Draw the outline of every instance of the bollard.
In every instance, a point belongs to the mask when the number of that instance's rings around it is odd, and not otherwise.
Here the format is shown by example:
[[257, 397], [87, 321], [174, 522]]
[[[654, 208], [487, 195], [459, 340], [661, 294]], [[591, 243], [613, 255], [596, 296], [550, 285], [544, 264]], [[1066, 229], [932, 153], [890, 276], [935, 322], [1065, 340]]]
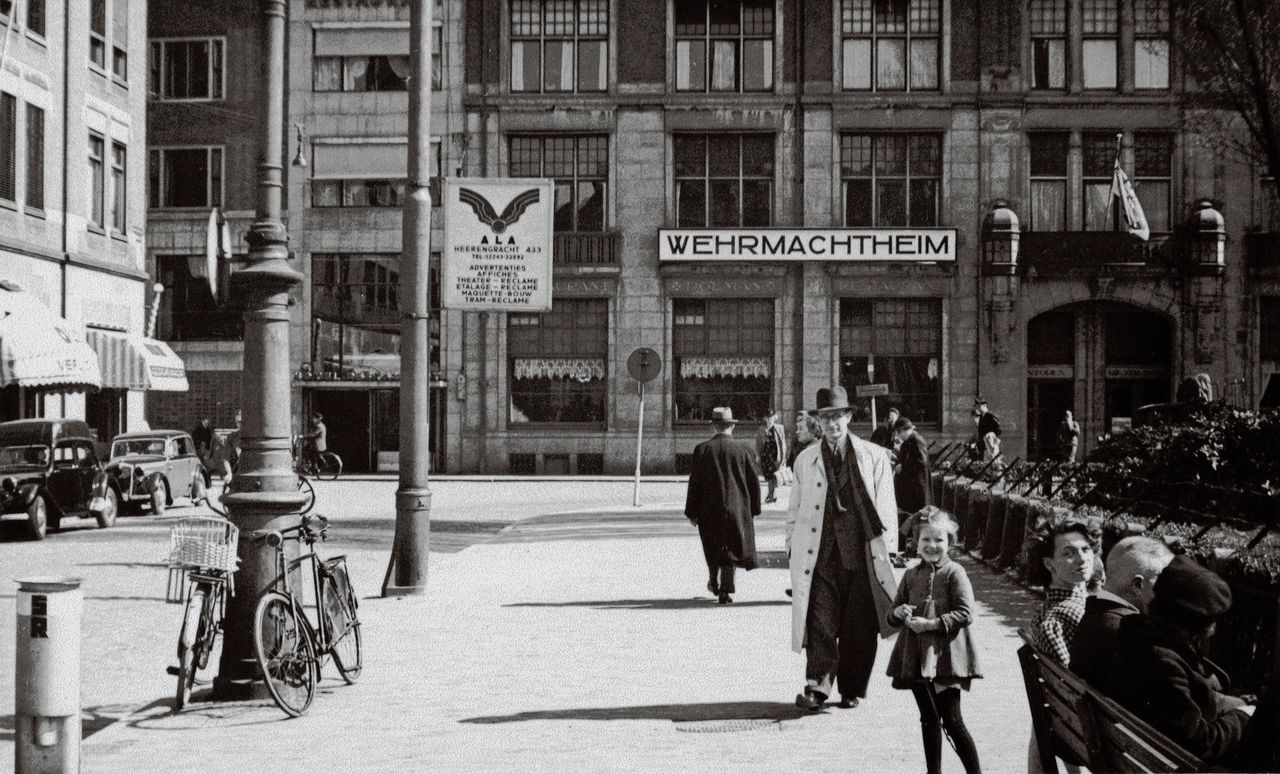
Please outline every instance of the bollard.
[[15, 718], [15, 753], [17, 774], [72, 774], [80, 770], [81, 716], [80, 697], [80, 646], [82, 603], [81, 578], [37, 577], [18, 580], [16, 641]]

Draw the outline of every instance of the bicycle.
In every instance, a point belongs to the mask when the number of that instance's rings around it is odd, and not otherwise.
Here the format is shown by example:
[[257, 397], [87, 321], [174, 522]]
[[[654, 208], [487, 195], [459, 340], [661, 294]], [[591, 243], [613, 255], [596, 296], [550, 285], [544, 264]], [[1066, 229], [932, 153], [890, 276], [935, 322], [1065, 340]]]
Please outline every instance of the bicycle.
[[[362, 668], [360, 625], [356, 611], [358, 604], [347, 573], [345, 555], [322, 560], [314, 550], [314, 544], [325, 539], [328, 520], [320, 515], [301, 515], [299, 526], [254, 533], [254, 541], [264, 540], [277, 550], [278, 586], [263, 593], [255, 609], [253, 630], [256, 657], [268, 689], [277, 705], [289, 716], [298, 717], [310, 707], [324, 660], [331, 655], [340, 675], [349, 685], [358, 681]], [[312, 625], [305, 612], [302, 599], [289, 589], [289, 573], [304, 562], [310, 562], [313, 597], [317, 602], [316, 627]], [[296, 559], [286, 559], [284, 540], [297, 540], [309, 549]]]
[[167, 668], [168, 672], [176, 676], [175, 711], [180, 711], [188, 704], [199, 671], [206, 669], [217, 638], [223, 627], [225, 600], [228, 593], [234, 596], [234, 574], [238, 564], [237, 549], [239, 532], [237, 527], [223, 519], [208, 517], [189, 517], [178, 522], [171, 528], [169, 566], [187, 569], [188, 593], [177, 645], [178, 666]]
[[295, 468], [297, 472], [303, 475], [313, 476], [321, 480], [329, 481], [337, 479], [341, 475], [343, 468], [343, 461], [340, 456], [333, 452], [328, 450], [309, 455], [307, 451], [309, 440], [301, 437], [295, 444]]

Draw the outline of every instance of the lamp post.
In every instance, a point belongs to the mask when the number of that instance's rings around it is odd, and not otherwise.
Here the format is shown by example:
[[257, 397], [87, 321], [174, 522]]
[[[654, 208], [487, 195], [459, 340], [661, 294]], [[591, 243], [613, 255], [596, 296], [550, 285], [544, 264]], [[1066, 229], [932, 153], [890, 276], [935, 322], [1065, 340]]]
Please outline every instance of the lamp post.
[[258, 595], [275, 581], [276, 572], [275, 549], [250, 538], [254, 531], [288, 526], [305, 502], [292, 471], [290, 358], [289, 353], [289, 290], [301, 283], [302, 275], [289, 265], [288, 237], [281, 215], [286, 0], [262, 0], [265, 100], [256, 217], [246, 238], [250, 248], [244, 268], [231, 275], [231, 297], [244, 311], [245, 325], [241, 399], [242, 435], [239, 469], [222, 501], [240, 532], [237, 594], [227, 600], [224, 645], [214, 690], [217, 699], [232, 700], [264, 695], [253, 647], [253, 616]]

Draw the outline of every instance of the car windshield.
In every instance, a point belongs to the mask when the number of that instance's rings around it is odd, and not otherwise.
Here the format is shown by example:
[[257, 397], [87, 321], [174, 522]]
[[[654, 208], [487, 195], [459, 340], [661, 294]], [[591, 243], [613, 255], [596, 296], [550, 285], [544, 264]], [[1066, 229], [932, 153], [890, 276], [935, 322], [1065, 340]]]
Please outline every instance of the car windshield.
[[0, 466], [18, 466], [22, 465], [45, 466], [49, 458], [49, 447], [42, 445], [24, 445], [0, 448]]
[[164, 439], [129, 439], [127, 440], [118, 440], [113, 443], [111, 454], [112, 458], [130, 455], [164, 455], [165, 443]]

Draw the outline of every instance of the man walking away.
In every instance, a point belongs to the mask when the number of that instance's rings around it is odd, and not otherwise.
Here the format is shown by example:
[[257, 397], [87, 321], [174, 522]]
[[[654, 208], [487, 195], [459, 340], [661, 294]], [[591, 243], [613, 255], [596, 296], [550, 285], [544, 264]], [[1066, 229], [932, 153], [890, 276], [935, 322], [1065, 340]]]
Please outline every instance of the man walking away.
[[212, 467], [212, 458], [214, 434], [211, 424], [211, 419], [208, 415], [201, 417], [191, 434], [196, 447], [196, 453], [206, 471]]
[[1061, 460], [1068, 463], [1074, 462], [1077, 454], [1079, 442], [1079, 425], [1074, 419], [1072, 410], [1066, 410], [1063, 420], [1058, 429], [1058, 441]]
[[735, 593], [735, 566], [750, 570], [757, 566], [753, 518], [760, 513], [760, 470], [750, 449], [735, 442], [732, 435], [736, 422], [729, 407], [713, 408], [710, 423], [716, 433], [711, 439], [700, 444], [694, 449], [684, 515], [698, 528], [709, 573], [708, 591], [717, 596], [720, 604], [732, 603], [731, 594]]
[[823, 429], [823, 439], [797, 456], [788, 520], [788, 545], [793, 592], [792, 613], [792, 648], [797, 652], [806, 651], [806, 686], [795, 702], [808, 711], [822, 708], [837, 681], [842, 695], [841, 706], [854, 707], [865, 694], [878, 648], [877, 635], [889, 638], [897, 632], [886, 620], [897, 589], [889, 555], [898, 545], [898, 518], [888, 451], [852, 436], [849, 431], [852, 410], [844, 387], [820, 388], [815, 411]]
[[757, 449], [760, 466], [767, 482], [768, 488], [765, 503], [776, 503], [776, 491], [778, 480], [778, 472], [786, 458], [786, 439], [775, 410], [771, 409], [763, 422], [765, 423], [757, 438]]
[[1000, 456], [1000, 437], [1002, 433], [1001, 424], [997, 416], [989, 410], [987, 402], [983, 398], [979, 398], [975, 401], [974, 410], [978, 417], [977, 426], [977, 435], [984, 451], [984, 461], [990, 461]]
[[929, 460], [925, 441], [916, 430], [911, 420], [906, 417], [899, 417], [894, 424], [894, 436], [900, 445], [897, 456], [898, 468], [894, 481], [895, 494], [900, 515], [900, 533], [904, 539], [904, 554], [911, 555], [915, 552], [911, 539], [911, 519], [918, 511], [931, 504]]
[[894, 426], [900, 415], [899, 410], [895, 407], [890, 407], [886, 416], [886, 421], [878, 425], [872, 433], [870, 440], [873, 443], [891, 451], [894, 449], [895, 442]]

